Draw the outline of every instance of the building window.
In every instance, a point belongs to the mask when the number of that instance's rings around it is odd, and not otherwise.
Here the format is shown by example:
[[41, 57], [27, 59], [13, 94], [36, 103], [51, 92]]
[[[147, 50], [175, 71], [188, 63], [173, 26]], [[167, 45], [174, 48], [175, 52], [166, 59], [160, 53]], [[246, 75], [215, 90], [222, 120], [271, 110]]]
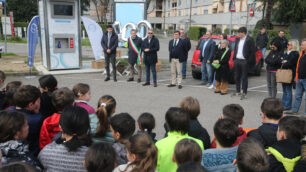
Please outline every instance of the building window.
[[175, 2], [172, 3], [172, 8], [176, 8], [177, 7], [177, 3]]
[[208, 10], [206, 8], [204, 11], [204, 15], [207, 15], [208, 14]]
[[178, 10], [178, 16], [181, 16], [181, 10]]
[[197, 8], [193, 8], [193, 15], [197, 15]]
[[170, 17], [170, 12], [168, 12], [168, 17]]
[[178, 6], [181, 6], [181, 0], [178, 0]]
[[168, 0], [168, 8], [170, 8], [170, 0]]

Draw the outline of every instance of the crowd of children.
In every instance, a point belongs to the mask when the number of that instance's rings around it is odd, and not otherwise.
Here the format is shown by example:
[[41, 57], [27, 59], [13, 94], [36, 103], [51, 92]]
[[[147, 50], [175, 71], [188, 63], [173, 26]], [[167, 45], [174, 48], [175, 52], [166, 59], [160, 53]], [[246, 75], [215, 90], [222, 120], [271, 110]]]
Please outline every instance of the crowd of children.
[[[98, 101], [96, 108], [90, 106], [88, 102], [92, 96], [89, 84], [78, 83], [71, 89], [65, 87], [57, 89], [57, 79], [51, 75], [46, 75], [39, 78], [40, 88], [29, 85], [23, 85], [20, 81], [9, 82], [0, 94], [0, 172], [34, 172], [38, 171], [55, 172], [181, 172], [285, 172], [299, 172], [306, 171], [306, 117], [292, 116], [283, 116], [284, 107], [280, 100], [273, 98], [267, 98], [262, 102], [260, 115], [262, 120], [262, 125], [252, 130], [242, 128], [244, 113], [244, 108], [237, 104], [231, 104], [224, 106], [222, 114], [213, 127], [214, 136], [210, 137], [207, 131], [196, 118], [200, 115], [200, 105], [197, 99], [190, 97], [183, 98], [177, 107], [170, 107], [165, 114], [165, 137], [157, 141], [154, 131], [155, 125], [155, 118], [151, 113], [145, 112], [136, 120], [128, 113], [116, 113], [117, 101], [110, 95], [104, 95]], [[3, 86], [6, 78], [4, 73], [0, 70], [0, 86]]]

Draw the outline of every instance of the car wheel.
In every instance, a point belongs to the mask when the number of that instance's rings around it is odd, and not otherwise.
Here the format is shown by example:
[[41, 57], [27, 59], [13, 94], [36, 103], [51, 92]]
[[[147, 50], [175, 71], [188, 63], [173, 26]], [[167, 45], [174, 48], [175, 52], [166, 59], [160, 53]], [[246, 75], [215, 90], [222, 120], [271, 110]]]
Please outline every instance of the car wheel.
[[192, 75], [194, 79], [201, 79], [201, 73], [193, 71], [192, 70]]

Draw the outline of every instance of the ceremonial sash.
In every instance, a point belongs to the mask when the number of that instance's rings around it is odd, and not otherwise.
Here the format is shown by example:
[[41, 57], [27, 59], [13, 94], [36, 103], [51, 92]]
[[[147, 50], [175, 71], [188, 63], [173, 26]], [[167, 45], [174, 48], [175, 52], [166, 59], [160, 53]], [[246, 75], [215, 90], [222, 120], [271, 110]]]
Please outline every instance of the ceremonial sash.
[[129, 40], [130, 44], [132, 47], [134, 52], [138, 55], [137, 62], [138, 65], [142, 65], [142, 59], [140, 50], [138, 48], [130, 36]]

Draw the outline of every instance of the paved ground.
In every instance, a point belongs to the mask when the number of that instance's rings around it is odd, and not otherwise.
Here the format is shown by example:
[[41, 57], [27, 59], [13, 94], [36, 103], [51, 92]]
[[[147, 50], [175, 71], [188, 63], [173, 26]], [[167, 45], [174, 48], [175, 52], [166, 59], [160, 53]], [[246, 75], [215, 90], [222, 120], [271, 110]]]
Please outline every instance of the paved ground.
[[[92, 97], [90, 104], [95, 107], [99, 98], [103, 95], [109, 94], [115, 97], [118, 103], [116, 113], [124, 112], [128, 112], [136, 119], [143, 112], [152, 112], [156, 119], [156, 127], [157, 137], [160, 138], [163, 136], [164, 132], [163, 126], [165, 113], [170, 106], [177, 106], [181, 99], [186, 96], [191, 96], [195, 97], [200, 101], [201, 107], [201, 112], [199, 119], [203, 126], [208, 129], [209, 132], [212, 136], [213, 130], [213, 126], [215, 122], [221, 114], [223, 106], [230, 103], [237, 103], [243, 106], [245, 110], [245, 115], [243, 127], [248, 128], [258, 127], [260, 124], [260, 105], [263, 99], [267, 96], [266, 81], [264, 73], [261, 77], [250, 77], [249, 82], [249, 90], [248, 99], [242, 101], [237, 97], [233, 98], [229, 95], [221, 96], [212, 92], [214, 91], [200, 85], [200, 80], [194, 80], [189, 74], [186, 80], [183, 81], [183, 89], [171, 88], [165, 87], [170, 81], [170, 71], [167, 69], [158, 74], [158, 87], [154, 88], [153, 86], [143, 87], [142, 85], [135, 82], [129, 83], [126, 82], [127, 77], [118, 77], [119, 81], [116, 83], [112, 81], [106, 82], [103, 81], [105, 76], [100, 73], [90, 74], [81, 74], [59, 75], [56, 76], [59, 83], [59, 87], [67, 87], [72, 88], [74, 84], [81, 82], [88, 83], [91, 87]], [[25, 84], [38, 85], [38, 77], [31, 79], [27, 79], [23, 77], [8, 77], [7, 82], [15, 80], [21, 80]], [[300, 111], [304, 110], [305, 103], [303, 101], [303, 105]], [[230, 90], [234, 90], [234, 85], [230, 85]], [[279, 93], [277, 97], [281, 97], [281, 93]]]

